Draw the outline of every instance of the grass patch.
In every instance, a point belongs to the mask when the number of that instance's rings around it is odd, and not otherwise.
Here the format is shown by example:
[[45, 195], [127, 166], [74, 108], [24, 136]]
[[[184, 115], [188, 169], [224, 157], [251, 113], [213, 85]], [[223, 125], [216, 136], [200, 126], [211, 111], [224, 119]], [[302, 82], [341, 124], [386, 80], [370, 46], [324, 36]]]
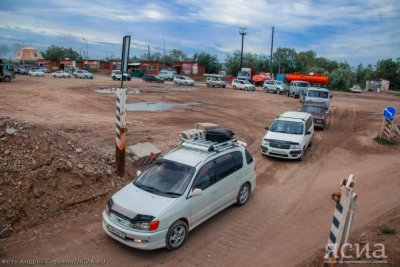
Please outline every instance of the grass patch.
[[392, 140], [393, 141], [386, 140], [388, 139], [380, 138], [380, 136], [378, 135], [373, 139], [378, 143], [384, 145], [395, 145], [396, 143], [396, 142]]
[[380, 230], [381, 234], [388, 235], [392, 235], [396, 233], [395, 229], [392, 228], [386, 225], [382, 225], [381, 227], [380, 225]]

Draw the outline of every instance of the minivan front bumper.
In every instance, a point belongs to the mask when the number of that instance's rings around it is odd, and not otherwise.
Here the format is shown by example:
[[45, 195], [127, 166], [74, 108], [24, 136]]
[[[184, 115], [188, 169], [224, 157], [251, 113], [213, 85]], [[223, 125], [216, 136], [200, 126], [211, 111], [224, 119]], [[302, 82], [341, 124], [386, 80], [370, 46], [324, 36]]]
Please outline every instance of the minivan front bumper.
[[[103, 211], [103, 229], [107, 235], [120, 242], [128, 246], [135, 248], [146, 250], [152, 250], [165, 247], [166, 245], [166, 237], [168, 229], [158, 231], [146, 232], [137, 231], [133, 229], [129, 230], [123, 227], [122, 227], [111, 221], [106, 211]], [[125, 234], [125, 238], [122, 237], [115, 233]]]
[[301, 156], [301, 152], [303, 151], [296, 149], [285, 149], [271, 148], [264, 145], [261, 145], [261, 153], [267, 156], [275, 157], [279, 158], [294, 159], [299, 159]]

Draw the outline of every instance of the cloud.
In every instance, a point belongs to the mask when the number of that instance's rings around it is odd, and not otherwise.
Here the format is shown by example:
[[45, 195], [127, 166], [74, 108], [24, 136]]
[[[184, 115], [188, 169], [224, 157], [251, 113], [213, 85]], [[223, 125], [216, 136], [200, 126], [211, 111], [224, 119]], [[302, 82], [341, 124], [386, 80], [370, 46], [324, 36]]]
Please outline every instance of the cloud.
[[271, 27], [275, 25], [275, 48], [282, 46], [294, 48], [298, 51], [313, 49], [321, 56], [339, 60], [373, 60], [383, 57], [394, 57], [400, 54], [400, 35], [398, 27], [400, 23], [400, 6], [397, 0], [337, 0], [333, 1], [313, 0], [300, 0], [295, 2], [287, 0], [241, 0], [219, 1], [210, 0], [152, 1], [106, 1], [94, 0], [83, 3], [77, 0], [63, 1], [41, 0], [39, 9], [28, 1], [13, 0], [0, 11], [0, 39], [7, 38], [13, 32], [18, 36], [24, 32], [42, 37], [45, 44], [45, 37], [72, 40], [77, 43], [86, 44], [83, 37], [93, 46], [99, 46], [106, 44], [117, 46], [121, 43], [122, 35], [132, 34], [132, 46], [140, 50], [149, 45], [156, 51], [162, 50], [162, 39], [166, 40], [168, 50], [175, 48], [185, 51], [206, 51], [219, 54], [220, 58], [240, 48], [240, 36], [238, 32], [239, 27], [247, 27], [248, 31], [245, 41], [245, 51], [269, 54]]

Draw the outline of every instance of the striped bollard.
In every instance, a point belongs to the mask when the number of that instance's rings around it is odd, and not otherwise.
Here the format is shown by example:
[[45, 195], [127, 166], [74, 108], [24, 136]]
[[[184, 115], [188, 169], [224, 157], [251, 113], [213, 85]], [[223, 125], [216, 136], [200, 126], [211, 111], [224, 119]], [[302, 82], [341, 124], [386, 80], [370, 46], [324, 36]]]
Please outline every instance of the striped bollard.
[[337, 263], [341, 262], [341, 257], [343, 253], [342, 246], [348, 242], [349, 237], [353, 218], [356, 206], [357, 195], [354, 191], [355, 180], [353, 175], [350, 175], [347, 179], [343, 179], [338, 194], [333, 194], [332, 197], [337, 203], [335, 209], [330, 232], [324, 258], [325, 262], [324, 266], [336, 266]]
[[127, 133], [126, 124], [126, 111], [127, 93], [127, 89], [117, 88], [116, 97], [116, 164], [117, 174], [120, 178], [125, 176], [125, 159], [126, 137], [126, 131]]
[[385, 137], [389, 142], [392, 138], [392, 125], [393, 121], [384, 118], [383, 120], [382, 129], [380, 134], [380, 138]]

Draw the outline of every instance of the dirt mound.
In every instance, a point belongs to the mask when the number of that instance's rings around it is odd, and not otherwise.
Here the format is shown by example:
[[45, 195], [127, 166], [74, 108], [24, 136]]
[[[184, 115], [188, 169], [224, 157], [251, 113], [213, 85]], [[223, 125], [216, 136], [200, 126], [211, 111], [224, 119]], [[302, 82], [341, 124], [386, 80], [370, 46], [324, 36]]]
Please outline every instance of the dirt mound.
[[107, 194], [119, 181], [115, 174], [113, 156], [112, 152], [99, 151], [85, 144], [83, 140], [72, 140], [64, 132], [52, 130], [26, 122], [0, 118], [0, 215], [0, 238], [7, 236], [11, 233], [39, 223], [44, 220], [53, 216], [59, 211], [73, 205]]

